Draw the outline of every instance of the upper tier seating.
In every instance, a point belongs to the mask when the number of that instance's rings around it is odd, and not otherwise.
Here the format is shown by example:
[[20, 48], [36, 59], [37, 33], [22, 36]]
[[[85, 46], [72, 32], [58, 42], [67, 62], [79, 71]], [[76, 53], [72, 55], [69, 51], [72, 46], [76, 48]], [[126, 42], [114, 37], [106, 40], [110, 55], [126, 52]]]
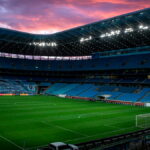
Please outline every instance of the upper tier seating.
[[[3, 69], [26, 70], [24, 71], [28, 70], [29, 72], [30, 70], [35, 71], [88, 71], [95, 70], [93, 71], [99, 70], [99, 71], [109, 70], [132, 69], [140, 69], [145, 68], [143, 69], [149, 68], [150, 64], [149, 57], [150, 57], [150, 53], [148, 51], [145, 53], [136, 53], [128, 55], [123, 55], [109, 56], [101, 57], [97, 59], [77, 60], [71, 60], [73, 61], [67, 60], [55, 60], [49, 61], [43, 60], [45, 61], [39, 60], [30, 60], [26, 59], [12, 58], [14, 59], [4, 57], [0, 57], [0, 68]], [[50, 68], [49, 65], [49, 64], [51, 64]]]

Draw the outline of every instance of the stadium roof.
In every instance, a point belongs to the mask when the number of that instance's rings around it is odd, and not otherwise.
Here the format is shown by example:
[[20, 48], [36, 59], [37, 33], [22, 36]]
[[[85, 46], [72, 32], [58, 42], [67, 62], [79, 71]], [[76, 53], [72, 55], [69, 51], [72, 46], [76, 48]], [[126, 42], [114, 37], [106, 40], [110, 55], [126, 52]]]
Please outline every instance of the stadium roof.
[[143, 46], [150, 46], [150, 8], [141, 10], [112, 18], [89, 24], [68, 30], [61, 32], [53, 34], [46, 35], [32, 34], [8, 29], [0, 28], [0, 52], [3, 52], [17, 54], [33, 55], [42, 56], [80, 56], [91, 55], [91, 53], [96, 52], [121, 49], [136, 47]]

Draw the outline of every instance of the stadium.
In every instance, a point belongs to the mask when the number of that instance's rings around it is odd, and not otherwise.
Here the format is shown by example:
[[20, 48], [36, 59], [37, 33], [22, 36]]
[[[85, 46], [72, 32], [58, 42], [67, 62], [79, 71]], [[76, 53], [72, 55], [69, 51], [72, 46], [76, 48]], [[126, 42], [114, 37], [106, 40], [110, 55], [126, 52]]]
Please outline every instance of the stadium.
[[[108, 150], [150, 150], [150, 8], [141, 10], [118, 16], [60, 32], [46, 35], [40, 34], [32, 34], [4, 28], [0, 28], [0, 121], [0, 149], [5, 150], [18, 150], [55, 149], [55, 147], [50, 148], [51, 143], [60, 144], [60, 149], [70, 149], [93, 150], [99, 149]], [[66, 143], [66, 145], [61, 145], [61, 142]]]

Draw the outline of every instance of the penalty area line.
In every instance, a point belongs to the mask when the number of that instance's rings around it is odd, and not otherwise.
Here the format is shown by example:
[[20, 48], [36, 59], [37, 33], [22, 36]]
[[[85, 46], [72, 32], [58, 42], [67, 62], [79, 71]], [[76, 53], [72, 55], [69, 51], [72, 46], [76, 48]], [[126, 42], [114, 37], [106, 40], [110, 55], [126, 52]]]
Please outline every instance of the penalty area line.
[[75, 134], [77, 134], [81, 136], [88, 137], [88, 135], [84, 134], [81, 133], [73, 130], [62, 127], [57, 125], [53, 125], [46, 122], [41, 122], [49, 126], [52, 126], [63, 130], [71, 132]]
[[[127, 128], [122, 128], [124, 129], [121, 128], [117, 130], [103, 133], [101, 134], [97, 134], [85, 137], [77, 138], [70, 140], [63, 141], [65, 142], [65, 143], [74, 141], [83, 140], [88, 138], [95, 137], [99, 135], [103, 135], [111, 133], [113, 133], [127, 129], [131, 129], [135, 127], [129, 127]], [[49, 144], [45, 145], [41, 145], [33, 147], [26, 148], [26, 150], [30, 150], [31, 149], [41, 147], [46, 146]], [[53, 125], [47, 124], [49, 123], [41, 122], [50, 126], [51, 126]]]
[[120, 128], [120, 129], [108, 132], [102, 133], [97, 134], [86, 137], [83, 137], [70, 140], [64, 141], [66, 142], [70, 142], [74, 141], [83, 140], [88, 138], [92, 138], [100, 135], [105, 135], [111, 133], [115, 133], [119, 131], [123, 131], [123, 130], [135, 128], [136, 127], [129, 127], [127, 128], [122, 128], [124, 129]]
[[24, 148], [18, 145], [12, 141], [5, 137], [1, 135], [0, 134], [0, 138], [4, 140], [13, 145], [22, 150], [24, 150]]

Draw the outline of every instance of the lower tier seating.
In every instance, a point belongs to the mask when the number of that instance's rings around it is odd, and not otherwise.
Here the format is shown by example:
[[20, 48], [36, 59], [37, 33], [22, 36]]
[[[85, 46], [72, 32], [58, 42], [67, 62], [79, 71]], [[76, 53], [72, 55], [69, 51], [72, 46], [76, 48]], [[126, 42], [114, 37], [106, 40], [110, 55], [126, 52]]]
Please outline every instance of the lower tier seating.
[[103, 85], [85, 84], [73, 84], [59, 83], [55, 83], [45, 91], [46, 92], [42, 94], [49, 94], [56, 95], [63, 94], [68, 96], [85, 97], [93, 98], [102, 97], [107, 97], [107, 99], [112, 100], [117, 100], [135, 102], [150, 102], [150, 88], [133, 87], [119, 86]]
[[32, 95], [37, 93], [37, 91], [36, 84], [34, 82], [30, 82], [19, 80], [8, 80], [4, 79], [6, 80], [0, 80], [0, 94], [30, 94]]
[[78, 83], [52, 83], [40, 82], [42, 83], [31, 82], [24, 80], [1, 79], [0, 79], [0, 94], [25, 94], [34, 95], [38, 93], [38, 86], [45, 86], [49, 87], [42, 91], [42, 94], [54, 95], [58, 95], [63, 94], [63, 95], [81, 97], [90, 98], [107, 97], [107, 99], [112, 100], [117, 100], [135, 102], [150, 102], [150, 88], [146, 87], [139, 87], [133, 86], [135, 87], [127, 86], [119, 86], [108, 84], [103, 85], [99, 84], [86, 83], [82, 84]]

